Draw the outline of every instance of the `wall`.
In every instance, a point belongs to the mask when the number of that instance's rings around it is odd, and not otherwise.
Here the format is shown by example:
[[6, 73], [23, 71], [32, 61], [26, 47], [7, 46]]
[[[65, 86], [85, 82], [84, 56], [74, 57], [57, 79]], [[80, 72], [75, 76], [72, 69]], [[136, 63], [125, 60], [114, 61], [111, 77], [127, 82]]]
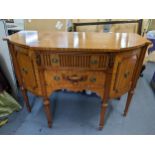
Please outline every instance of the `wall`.
[[[66, 24], [67, 20], [65, 19], [26, 19], [25, 18], [24, 23], [25, 30], [39, 30], [37, 31], [41, 30], [54, 31], [66, 31], [67, 29], [66, 25], [67, 23]], [[61, 29], [59, 29], [59, 25], [61, 28], [61, 24], [63, 24]], [[55, 26], [57, 25], [58, 27]]]
[[[25, 18], [24, 23], [25, 30], [41, 30], [58, 31], [67, 31], [67, 24], [68, 20], [66, 19], [29, 19], [31, 20], [26, 19]], [[113, 32], [133, 32], [133, 33], [137, 32], [137, 24], [117, 24], [113, 25], [110, 25], [110, 31]], [[87, 26], [77, 27], [77, 31], [80, 32], [103, 32], [103, 31], [105, 27], [103, 25], [99, 25], [97, 26]], [[75, 23], [82, 22], [93, 22], [106, 21], [109, 19], [71, 19], [71, 22], [77, 22]], [[64, 26], [60, 29], [56, 28], [57, 22], [60, 21], [63, 25]], [[143, 30], [147, 24], [148, 19], [144, 19], [146, 20], [143, 20]], [[127, 19], [111, 19], [114, 20], [129, 20]]]

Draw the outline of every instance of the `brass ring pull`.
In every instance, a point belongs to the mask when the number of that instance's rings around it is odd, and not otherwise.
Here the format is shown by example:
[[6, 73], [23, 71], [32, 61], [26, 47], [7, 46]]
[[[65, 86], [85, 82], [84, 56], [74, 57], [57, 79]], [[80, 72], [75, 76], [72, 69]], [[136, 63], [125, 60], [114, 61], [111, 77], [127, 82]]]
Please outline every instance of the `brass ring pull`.
[[57, 58], [53, 58], [52, 61], [52, 63], [58, 63], [58, 59]]
[[74, 74], [75, 75], [67, 76], [63, 75], [63, 77], [64, 79], [73, 83], [76, 83], [81, 82], [87, 80], [87, 76], [85, 75], [79, 77], [78, 75]]
[[90, 80], [92, 82], [96, 82], [96, 78], [95, 77], [91, 77]]
[[56, 81], [60, 81], [60, 77], [59, 76], [55, 76], [52, 78]]

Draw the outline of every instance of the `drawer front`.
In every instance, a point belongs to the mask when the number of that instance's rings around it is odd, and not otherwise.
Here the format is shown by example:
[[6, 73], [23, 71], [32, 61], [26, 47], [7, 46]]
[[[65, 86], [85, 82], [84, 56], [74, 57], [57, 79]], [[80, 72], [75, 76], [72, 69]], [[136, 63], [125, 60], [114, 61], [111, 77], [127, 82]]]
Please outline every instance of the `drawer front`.
[[50, 87], [60, 87], [64, 88], [71, 87], [84, 87], [88, 89], [92, 87], [104, 87], [105, 79], [105, 74], [103, 72], [99, 72], [83, 71], [47, 71], [45, 72], [45, 76], [46, 84]]
[[110, 55], [104, 54], [80, 54], [76, 53], [72, 54], [68, 53], [64, 54], [58, 53], [60, 54], [55, 54], [51, 52], [47, 52], [41, 53], [36, 52], [36, 62], [38, 65], [46, 68], [46, 67], [54, 69], [60, 68], [65, 69], [76, 69], [80, 68], [81, 69], [85, 69], [104, 70], [108, 68], [110, 59], [109, 56]]

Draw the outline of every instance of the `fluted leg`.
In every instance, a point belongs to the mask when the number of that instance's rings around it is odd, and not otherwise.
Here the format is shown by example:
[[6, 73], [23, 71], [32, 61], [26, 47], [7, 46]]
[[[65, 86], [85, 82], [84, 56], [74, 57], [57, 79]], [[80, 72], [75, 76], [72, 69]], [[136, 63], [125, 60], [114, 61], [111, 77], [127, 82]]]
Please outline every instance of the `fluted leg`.
[[108, 104], [104, 102], [103, 102], [101, 106], [100, 119], [99, 130], [103, 130], [102, 129], [104, 126], [105, 114]]
[[27, 91], [22, 87], [21, 86], [21, 91], [24, 98], [24, 99], [28, 112], [31, 112], [31, 108], [29, 102], [28, 96], [27, 95]]
[[52, 116], [50, 108], [50, 100], [48, 99], [44, 99], [44, 107], [47, 119], [48, 123], [48, 127], [51, 128], [52, 126]]
[[134, 91], [129, 91], [128, 94], [127, 100], [124, 112], [123, 116], [126, 116], [131, 102], [132, 97], [134, 93]]

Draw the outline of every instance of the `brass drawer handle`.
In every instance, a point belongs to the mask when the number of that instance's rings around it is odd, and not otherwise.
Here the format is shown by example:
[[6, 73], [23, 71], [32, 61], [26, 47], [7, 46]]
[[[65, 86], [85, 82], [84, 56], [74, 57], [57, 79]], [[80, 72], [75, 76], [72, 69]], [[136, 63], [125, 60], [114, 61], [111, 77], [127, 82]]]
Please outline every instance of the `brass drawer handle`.
[[93, 78], [90, 78], [90, 82], [96, 82], [96, 78], [95, 77], [91, 77]]
[[58, 63], [58, 59], [57, 58], [53, 58], [52, 61], [52, 63]]
[[94, 65], [98, 63], [98, 61], [96, 60], [92, 60], [91, 63], [92, 64]]
[[55, 76], [52, 78], [56, 81], [60, 81], [60, 77], [59, 76]]
[[87, 80], [87, 76], [86, 75], [80, 76], [79, 76], [75, 74], [74, 75], [68, 76], [63, 75], [63, 79], [64, 79], [73, 83], [78, 83], [79, 82], [86, 81]]

